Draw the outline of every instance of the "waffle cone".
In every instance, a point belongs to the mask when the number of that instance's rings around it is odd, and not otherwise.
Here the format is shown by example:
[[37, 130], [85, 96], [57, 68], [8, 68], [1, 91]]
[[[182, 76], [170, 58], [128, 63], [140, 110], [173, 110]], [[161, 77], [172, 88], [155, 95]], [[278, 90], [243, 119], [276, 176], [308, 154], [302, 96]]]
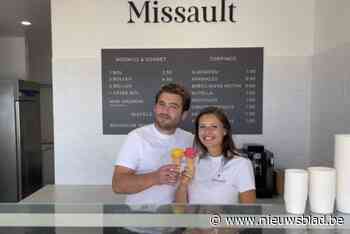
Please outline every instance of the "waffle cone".
[[173, 157], [172, 162], [178, 166], [180, 166], [181, 160], [181, 158], [174, 158]]
[[187, 166], [190, 171], [193, 172], [194, 168], [194, 159], [187, 158], [186, 163], [187, 161]]

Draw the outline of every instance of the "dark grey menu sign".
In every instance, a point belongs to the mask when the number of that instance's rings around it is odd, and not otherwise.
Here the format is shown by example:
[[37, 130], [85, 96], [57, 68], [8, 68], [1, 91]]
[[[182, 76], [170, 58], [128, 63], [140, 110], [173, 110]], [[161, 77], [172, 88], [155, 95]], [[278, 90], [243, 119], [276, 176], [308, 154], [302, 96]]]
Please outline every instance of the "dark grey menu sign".
[[153, 109], [156, 93], [162, 85], [173, 82], [182, 84], [191, 91], [192, 99], [190, 114], [181, 127], [193, 132], [194, 126], [193, 121], [202, 108], [209, 106], [217, 106], [222, 108], [226, 113], [232, 125], [234, 134], [262, 134], [263, 58], [263, 48], [204, 48], [190, 49], [102, 49], [102, 85], [103, 107], [103, 134], [126, 134], [136, 128], [153, 122]]

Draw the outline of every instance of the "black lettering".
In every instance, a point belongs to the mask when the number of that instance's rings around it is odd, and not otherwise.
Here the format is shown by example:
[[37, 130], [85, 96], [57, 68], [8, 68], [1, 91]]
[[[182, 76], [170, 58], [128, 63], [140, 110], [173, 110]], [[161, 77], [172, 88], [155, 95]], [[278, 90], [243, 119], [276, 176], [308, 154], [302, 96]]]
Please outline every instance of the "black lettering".
[[166, 23], [170, 23], [172, 20], [172, 14], [171, 16], [172, 8], [170, 7], [163, 7], [162, 10], [162, 12], [164, 16], [161, 17], [162, 22]]
[[[194, 12], [194, 13], [189, 15], [187, 18], [187, 21], [190, 22], [200, 22], [199, 17], [199, 15], [198, 8], [194, 6], [191, 6], [188, 10], [188, 11], [190, 14], [193, 8]], [[194, 18], [193, 20], [190, 18]]]
[[[174, 17], [174, 18], [177, 23], [181, 23], [185, 22], [186, 18], [184, 12], [185, 14], [186, 9], [183, 7], [177, 7], [175, 10], [175, 12], [177, 16]], [[180, 10], [181, 8], [181, 12]], [[178, 16], [180, 17], [177, 17]]]
[[135, 22], [132, 17], [132, 12], [137, 16], [135, 17], [140, 18], [143, 13], [144, 9], [145, 11], [145, 17], [144, 21], [145, 23], [149, 23], [150, 22], [149, 17], [149, 1], [145, 1], [145, 2], [142, 7], [141, 11], [138, 11], [137, 7], [135, 5], [132, 1], [128, 1], [129, 7], [129, 19], [128, 23], [135, 23]]
[[154, 4], [153, 9], [154, 14], [154, 18], [153, 22], [155, 23], [159, 23], [158, 18], [158, 5], [157, 7], [158, 2], [156, 1], [154, 1], [153, 4]]
[[[139, 1], [144, 3], [140, 5], [133, 3], [137, 1], [128, 1], [129, 9], [129, 19], [127, 23], [135, 23], [138, 19], [139, 21], [143, 20], [144, 23], [172, 23], [170, 22], [183, 23], [187, 22], [190, 23], [198, 23], [203, 22], [207, 23], [224, 22], [230, 22], [237, 23], [237, 19], [235, 18], [237, 15], [237, 6], [230, 0], [231, 4], [226, 0], [218, 1], [218, 4], [210, 6], [208, 5], [195, 6], [193, 5], [188, 7], [180, 6], [163, 6], [159, 2], [159, 0], [152, 0], [148, 1]], [[220, 3], [220, 9], [218, 8]]]
[[229, 7], [230, 17], [230, 21], [234, 23], [238, 22], [234, 19], [234, 11], [236, 7], [234, 4], [231, 4]]
[[222, 0], [221, 3], [221, 22], [226, 22], [225, 15], [225, 14], [226, 8], [225, 10], [226, 6], [225, 8], [225, 1], [227, 0]]
[[207, 13], [208, 13], [207, 11], [207, 7], [202, 7], [203, 13], [203, 20], [208, 23], [209, 22], [217, 22], [216, 17], [216, 7], [214, 6], [211, 7], [212, 11], [212, 19], [210, 20], [208, 20]]

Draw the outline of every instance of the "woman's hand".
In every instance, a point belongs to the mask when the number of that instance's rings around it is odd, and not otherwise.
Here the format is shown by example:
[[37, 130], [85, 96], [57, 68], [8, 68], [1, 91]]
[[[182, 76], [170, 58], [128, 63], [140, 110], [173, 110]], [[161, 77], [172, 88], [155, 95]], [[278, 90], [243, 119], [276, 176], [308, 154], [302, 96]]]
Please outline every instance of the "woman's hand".
[[182, 186], [188, 186], [189, 184], [192, 180], [194, 176], [195, 170], [194, 166], [193, 168], [189, 168], [187, 165], [184, 170], [181, 174], [181, 177], [180, 182]]

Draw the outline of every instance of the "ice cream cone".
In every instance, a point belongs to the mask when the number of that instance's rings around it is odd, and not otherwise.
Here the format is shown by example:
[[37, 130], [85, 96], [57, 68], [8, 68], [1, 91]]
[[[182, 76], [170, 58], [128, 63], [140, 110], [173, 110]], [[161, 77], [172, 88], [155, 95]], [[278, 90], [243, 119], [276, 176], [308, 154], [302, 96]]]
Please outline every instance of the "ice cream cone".
[[180, 148], [176, 148], [172, 150], [171, 153], [172, 162], [177, 165], [180, 171], [180, 166], [182, 158], [184, 155], [184, 150]]
[[[194, 173], [194, 168], [195, 158], [197, 155], [197, 151], [193, 148], [186, 148], [185, 153], [184, 151], [185, 158], [186, 156], [186, 161], [187, 167], [189, 174], [193, 175]], [[184, 183], [187, 183], [189, 179], [191, 179], [192, 178], [185, 177], [183, 180]]]
[[191, 170], [192, 173], [194, 169], [194, 159], [192, 158], [186, 158], [186, 161], [188, 169]]

